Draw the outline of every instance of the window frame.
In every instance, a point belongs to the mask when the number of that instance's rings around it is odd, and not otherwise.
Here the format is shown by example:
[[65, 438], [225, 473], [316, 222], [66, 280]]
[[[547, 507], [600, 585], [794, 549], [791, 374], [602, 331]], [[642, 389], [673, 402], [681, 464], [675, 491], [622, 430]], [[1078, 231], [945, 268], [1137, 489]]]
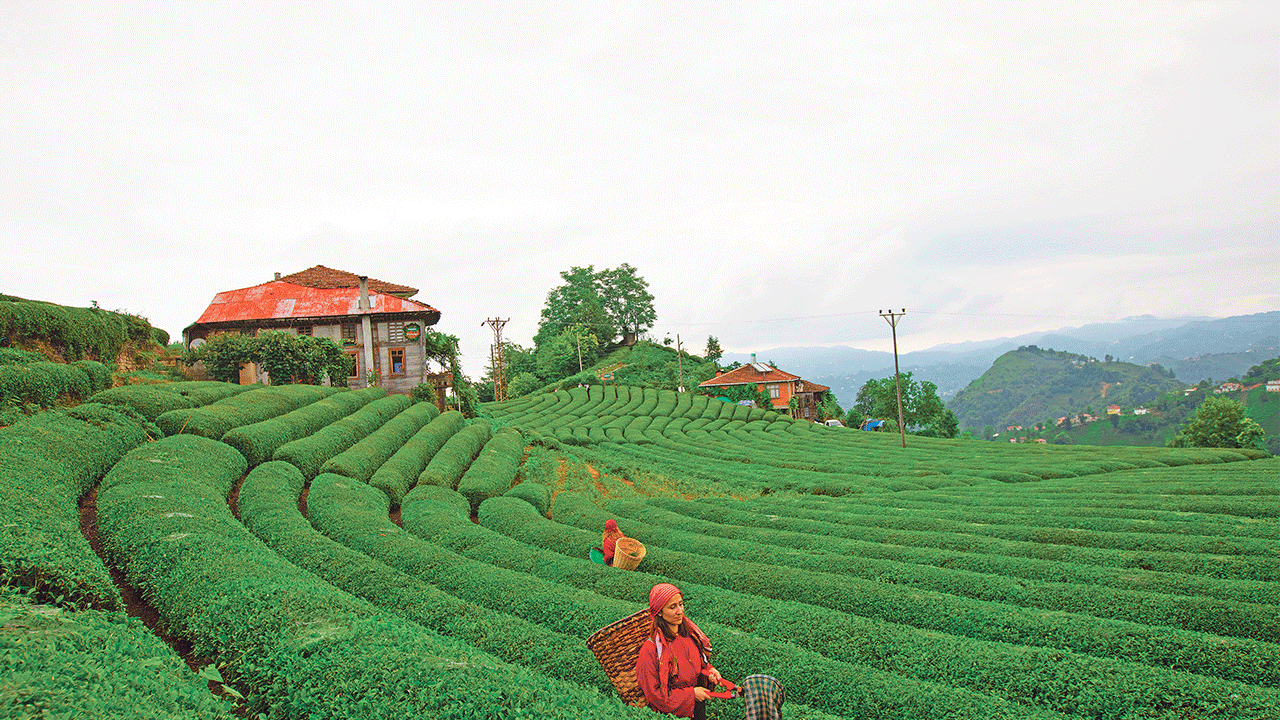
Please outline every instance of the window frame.
[[[388, 347], [388, 377], [403, 377], [407, 376], [407, 347]], [[400, 354], [401, 372], [394, 372], [396, 353]]]

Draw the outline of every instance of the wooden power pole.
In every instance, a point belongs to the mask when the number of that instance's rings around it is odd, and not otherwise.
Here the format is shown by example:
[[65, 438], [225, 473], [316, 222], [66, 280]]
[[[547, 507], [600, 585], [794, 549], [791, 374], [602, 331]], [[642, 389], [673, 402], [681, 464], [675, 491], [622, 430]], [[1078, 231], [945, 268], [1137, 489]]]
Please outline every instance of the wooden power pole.
[[481, 326], [488, 325], [493, 329], [495, 336], [494, 344], [491, 349], [491, 361], [495, 401], [504, 403], [507, 399], [507, 379], [505, 375], [504, 361], [502, 351], [501, 329], [510, 319], [490, 318], [483, 322]]
[[678, 392], [686, 392], [683, 384], [682, 353], [680, 335], [677, 334], [676, 342], [679, 373], [679, 377]]
[[897, 399], [899, 426], [902, 446], [905, 450], [905, 430], [901, 391], [900, 374], [898, 362], [898, 353], [896, 341], [896, 326], [900, 319], [905, 316], [905, 308], [899, 313], [895, 313], [891, 310], [887, 312], [883, 311], [878, 312], [890, 325], [892, 330], [895, 361], [895, 382]]

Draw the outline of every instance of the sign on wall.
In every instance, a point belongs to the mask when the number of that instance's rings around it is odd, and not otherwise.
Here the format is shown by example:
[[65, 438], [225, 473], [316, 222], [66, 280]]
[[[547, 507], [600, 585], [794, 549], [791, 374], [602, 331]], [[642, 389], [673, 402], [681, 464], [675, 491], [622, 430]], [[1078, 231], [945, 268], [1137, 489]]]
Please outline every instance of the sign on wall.
[[405, 325], [404, 331], [404, 335], [407, 340], [416, 340], [421, 334], [421, 326], [417, 323], [409, 323]]

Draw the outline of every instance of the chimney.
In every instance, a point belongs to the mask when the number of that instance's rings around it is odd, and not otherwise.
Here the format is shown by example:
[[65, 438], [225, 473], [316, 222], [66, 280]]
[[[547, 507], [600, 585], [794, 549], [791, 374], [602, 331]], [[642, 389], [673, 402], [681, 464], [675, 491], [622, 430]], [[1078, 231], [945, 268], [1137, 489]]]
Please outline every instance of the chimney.
[[755, 352], [750, 354], [751, 361], [750, 361], [752, 365], [755, 365], [757, 361]]
[[281, 278], [281, 273], [279, 272], [275, 272], [274, 275], [274, 280], [278, 282]]
[[359, 276], [359, 286], [360, 292], [358, 309], [363, 310], [368, 310], [370, 307], [368, 289], [368, 276]]

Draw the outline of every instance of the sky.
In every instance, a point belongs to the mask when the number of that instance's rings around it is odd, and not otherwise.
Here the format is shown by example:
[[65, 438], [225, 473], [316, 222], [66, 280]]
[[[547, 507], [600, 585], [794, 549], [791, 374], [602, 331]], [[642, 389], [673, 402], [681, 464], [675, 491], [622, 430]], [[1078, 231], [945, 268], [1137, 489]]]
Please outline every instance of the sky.
[[877, 311], [907, 309], [897, 331], [902, 352], [1143, 315], [1221, 317], [1280, 309], [1280, 3], [1197, 2], [621, 3], [581, 2], [349, 3], [0, 0], [0, 294], [139, 313], [178, 338], [219, 291], [248, 287], [319, 264], [421, 289], [415, 297], [443, 313], [436, 329], [459, 336], [467, 373], [479, 376], [493, 339], [486, 318], [508, 319], [503, 339], [529, 346], [546, 296], [570, 267], [634, 265], [655, 298], [654, 338], [677, 337], [696, 354], [711, 334], [732, 353], [808, 344], [891, 349], [890, 329]]

